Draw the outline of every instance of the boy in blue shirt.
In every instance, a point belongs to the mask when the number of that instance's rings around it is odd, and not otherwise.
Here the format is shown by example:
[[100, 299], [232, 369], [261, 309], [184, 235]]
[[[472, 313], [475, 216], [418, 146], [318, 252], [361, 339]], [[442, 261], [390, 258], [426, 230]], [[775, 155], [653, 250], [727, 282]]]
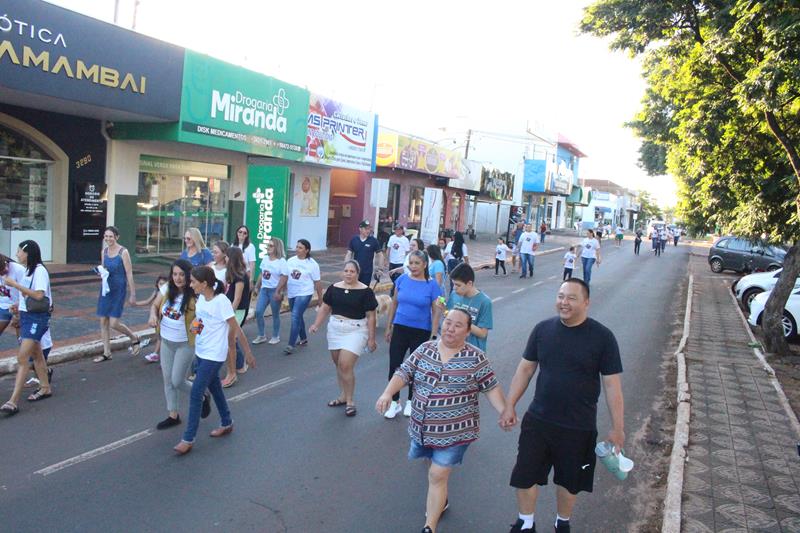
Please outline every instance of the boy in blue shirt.
[[492, 311], [492, 303], [489, 297], [475, 287], [475, 273], [471, 266], [465, 263], [460, 263], [451, 273], [451, 279], [454, 285], [446, 304], [447, 310], [456, 309], [461, 309], [469, 313], [472, 318], [472, 324], [470, 334], [467, 338], [467, 342], [478, 348], [485, 353], [486, 349], [489, 330], [493, 328]]

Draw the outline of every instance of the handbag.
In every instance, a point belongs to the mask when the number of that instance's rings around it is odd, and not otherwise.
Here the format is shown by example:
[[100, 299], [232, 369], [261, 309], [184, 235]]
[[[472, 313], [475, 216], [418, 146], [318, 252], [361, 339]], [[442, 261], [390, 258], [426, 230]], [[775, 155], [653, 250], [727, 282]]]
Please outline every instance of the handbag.
[[[50, 300], [46, 295], [41, 299], [36, 299], [32, 297], [28, 296], [24, 298], [25, 300], [26, 311], [30, 313], [50, 313]], [[33, 277], [28, 287], [32, 290]]]

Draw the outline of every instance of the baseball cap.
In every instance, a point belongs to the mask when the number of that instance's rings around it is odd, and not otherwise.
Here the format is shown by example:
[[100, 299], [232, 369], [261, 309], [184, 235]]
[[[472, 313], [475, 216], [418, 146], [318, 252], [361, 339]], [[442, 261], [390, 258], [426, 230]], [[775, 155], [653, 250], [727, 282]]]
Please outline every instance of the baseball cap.
[[371, 226], [369, 220], [365, 219], [359, 223], [359, 228], [363, 228]]

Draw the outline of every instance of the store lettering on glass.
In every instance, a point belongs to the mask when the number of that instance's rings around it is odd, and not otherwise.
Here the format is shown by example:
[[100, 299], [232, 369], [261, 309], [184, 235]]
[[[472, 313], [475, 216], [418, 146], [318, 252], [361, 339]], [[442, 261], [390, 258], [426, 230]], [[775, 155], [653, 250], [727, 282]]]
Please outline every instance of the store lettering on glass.
[[35, 24], [22, 21], [13, 18], [6, 13], [0, 16], [0, 31], [6, 33], [12, 33], [35, 40], [54, 45], [60, 45], [64, 48], [68, 48], [63, 34], [41, 27], [36, 28]]

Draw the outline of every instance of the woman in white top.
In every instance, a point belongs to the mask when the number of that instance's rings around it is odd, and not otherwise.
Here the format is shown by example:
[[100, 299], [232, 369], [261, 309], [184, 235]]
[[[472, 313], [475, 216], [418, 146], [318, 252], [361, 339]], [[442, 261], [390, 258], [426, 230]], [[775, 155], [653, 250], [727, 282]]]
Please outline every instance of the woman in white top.
[[285, 256], [283, 240], [272, 236], [268, 244], [268, 256], [263, 258], [260, 267], [261, 274], [255, 284], [254, 293], [258, 295], [255, 317], [259, 335], [251, 342], [255, 344], [266, 343], [264, 313], [268, 305], [271, 309], [272, 317], [272, 335], [268, 342], [273, 345], [280, 343], [280, 313], [282, 301], [286, 291], [286, 287], [289, 273]]
[[[198, 360], [193, 384], [191, 389], [189, 415], [186, 429], [182, 439], [173, 449], [180, 455], [188, 453], [192, 448], [202, 414], [207, 413], [210, 406], [205, 408], [206, 398], [206, 389], [210, 392], [221, 418], [221, 425], [210, 432], [211, 437], [221, 437], [232, 432], [233, 428], [231, 416], [219, 376], [219, 370], [229, 357], [235, 357], [235, 339], [240, 330], [231, 302], [225, 295], [223, 284], [216, 278], [212, 269], [206, 266], [192, 268], [190, 285], [197, 297], [194, 320], [191, 326], [191, 332], [195, 334], [195, 354]], [[257, 365], [248, 344], [244, 347], [247, 364], [253, 368]]]
[[240, 248], [243, 252], [246, 269], [251, 280], [251, 283], [255, 284], [255, 280], [253, 277], [255, 274], [256, 250], [254, 244], [251, 243], [249, 237], [250, 233], [248, 228], [244, 224], [237, 229], [236, 236], [232, 245], [234, 247]]
[[590, 283], [591, 279], [592, 268], [595, 263], [600, 266], [601, 262], [600, 245], [593, 230], [589, 229], [586, 232], [586, 238], [584, 238], [581, 244], [581, 257], [583, 272], [583, 278], [587, 285]]
[[211, 265], [214, 271], [216, 279], [220, 280], [224, 284], [226, 283], [227, 265], [227, 251], [230, 245], [225, 241], [217, 241], [212, 247], [211, 252], [213, 259]]
[[39, 381], [39, 389], [28, 397], [28, 401], [38, 401], [52, 396], [46, 365], [41, 346], [41, 339], [48, 330], [52, 303], [49, 274], [42, 262], [40, 249], [36, 241], [26, 240], [20, 243], [16, 254], [19, 264], [25, 267], [25, 275], [19, 283], [10, 276], [5, 277], [4, 284], [19, 291], [20, 338], [21, 342], [17, 358], [17, 370], [13, 393], [9, 401], [2, 405], [0, 410], [8, 415], [16, 414], [19, 410], [18, 405], [28, 372], [29, 358], [33, 359], [35, 371]]
[[296, 255], [287, 261], [288, 276], [287, 285], [287, 295], [291, 312], [291, 327], [289, 341], [283, 352], [288, 355], [293, 353], [295, 346], [303, 346], [308, 344], [303, 314], [311, 301], [313, 294], [317, 294], [318, 302], [322, 302], [323, 295], [320, 280], [320, 268], [316, 261], [311, 258], [311, 245], [307, 239], [299, 239], [296, 246]]
[[4, 255], [0, 253], [0, 336], [3, 333], [13, 318], [14, 309], [17, 305], [19, 300], [19, 290], [5, 284], [4, 279], [7, 276], [19, 284], [25, 275], [26, 270], [23, 266]]

